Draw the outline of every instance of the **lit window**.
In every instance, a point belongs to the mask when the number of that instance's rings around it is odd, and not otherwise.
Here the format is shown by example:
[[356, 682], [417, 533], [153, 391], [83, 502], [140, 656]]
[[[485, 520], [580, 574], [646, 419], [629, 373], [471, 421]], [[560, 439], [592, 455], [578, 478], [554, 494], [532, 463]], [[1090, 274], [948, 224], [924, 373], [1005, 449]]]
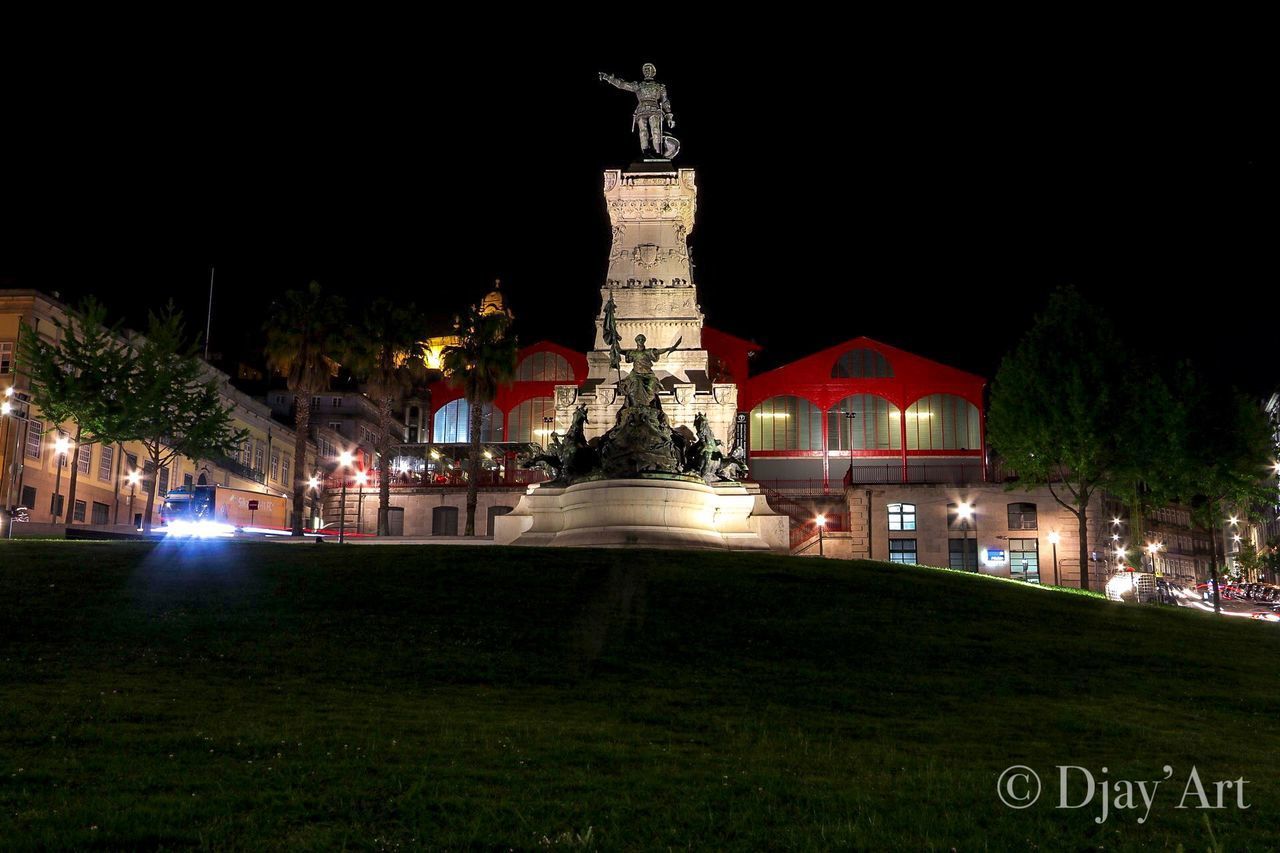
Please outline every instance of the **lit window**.
[[0, 341], [0, 374], [7, 374], [11, 372], [13, 360], [13, 350], [14, 346], [13, 342], [5, 341]]
[[906, 564], [918, 564], [917, 539], [889, 539], [889, 561]]
[[99, 466], [98, 471], [98, 479], [105, 481], [110, 481], [112, 474], [112, 468], [114, 461], [114, 447], [107, 445], [103, 445], [100, 450]]
[[511, 441], [533, 443], [545, 445], [549, 442], [544, 432], [547, 428], [544, 418], [555, 418], [555, 406], [554, 399], [550, 397], [539, 397], [522, 402], [511, 410], [508, 419], [506, 440]]
[[41, 458], [43, 439], [43, 431], [44, 427], [43, 422], [37, 419], [28, 419], [27, 433], [25, 445], [25, 452], [27, 457], [37, 460]]
[[888, 530], [893, 531], [916, 531], [916, 505], [911, 503], [896, 503], [888, 505]]
[[981, 446], [980, 416], [977, 406], [961, 397], [950, 394], [933, 394], [920, 399], [907, 408], [905, 426], [908, 450], [979, 450]]
[[[439, 443], [469, 443], [470, 408], [466, 398], [460, 398], [441, 407], [434, 415], [434, 442]], [[484, 442], [501, 441], [503, 433], [503, 417], [501, 411], [495, 411], [492, 404], [485, 404], [482, 408], [480, 441]]]
[[92, 445], [86, 444], [81, 444], [78, 449], [77, 460], [77, 464], [78, 474], [87, 476], [90, 471], [92, 452]]
[[[833, 451], [866, 450], [899, 450], [901, 446], [900, 412], [897, 407], [884, 398], [869, 393], [847, 396], [827, 412], [829, 449]], [[850, 412], [855, 417], [849, 418]]]
[[822, 412], [808, 400], [793, 396], [778, 396], [765, 400], [752, 410], [750, 425], [750, 446], [753, 451], [789, 450], [822, 450]]
[[521, 361], [516, 372], [516, 381], [570, 381], [574, 378], [571, 366], [563, 356], [550, 352], [538, 352], [530, 355]]
[[1008, 508], [1008, 529], [1013, 530], [1037, 530], [1037, 506], [1033, 503], [1021, 502], [1019, 503], [1009, 503]]

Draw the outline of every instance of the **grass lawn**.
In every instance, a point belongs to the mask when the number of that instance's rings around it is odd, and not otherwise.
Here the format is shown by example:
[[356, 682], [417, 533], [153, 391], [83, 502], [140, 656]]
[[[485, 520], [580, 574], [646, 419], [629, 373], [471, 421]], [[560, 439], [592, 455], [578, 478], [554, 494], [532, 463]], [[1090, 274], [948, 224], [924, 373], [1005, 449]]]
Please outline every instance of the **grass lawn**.
[[[461, 847], [1000, 849], [1278, 849], [1280, 626], [1168, 608], [1141, 608], [955, 573], [874, 563], [715, 554], [404, 546], [0, 542], [0, 846], [6, 849], [231, 847], [287, 849]], [[1173, 766], [1143, 825], [1143, 808], [1101, 816], [1099, 797], [1086, 809], [1057, 810], [1057, 764], [1089, 767], [1099, 779], [1158, 780]], [[1194, 764], [1213, 798], [1212, 781], [1245, 777], [1250, 809], [1199, 810], [1175, 808]], [[997, 777], [1011, 764], [1029, 765], [1044, 778], [1044, 798], [1026, 810], [1009, 810], [997, 798]]]

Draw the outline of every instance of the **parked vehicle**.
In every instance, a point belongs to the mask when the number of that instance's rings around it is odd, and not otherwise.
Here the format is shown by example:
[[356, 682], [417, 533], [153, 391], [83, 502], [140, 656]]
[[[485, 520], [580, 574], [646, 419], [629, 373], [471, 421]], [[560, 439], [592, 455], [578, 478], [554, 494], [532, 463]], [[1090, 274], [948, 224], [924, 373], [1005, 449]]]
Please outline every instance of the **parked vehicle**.
[[198, 485], [176, 488], [167, 493], [161, 506], [161, 522], [171, 533], [198, 535], [210, 534], [215, 535], [234, 532], [237, 528], [252, 527], [284, 529], [288, 524], [288, 500], [283, 496], [216, 485]]

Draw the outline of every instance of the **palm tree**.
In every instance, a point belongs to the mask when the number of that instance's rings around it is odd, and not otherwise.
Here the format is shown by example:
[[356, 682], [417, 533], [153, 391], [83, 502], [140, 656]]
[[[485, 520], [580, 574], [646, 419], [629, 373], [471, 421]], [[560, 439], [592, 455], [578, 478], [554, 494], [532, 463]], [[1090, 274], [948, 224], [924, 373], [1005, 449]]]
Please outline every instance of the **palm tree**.
[[387, 535], [390, 482], [392, 406], [415, 385], [423, 381], [426, 373], [420, 342], [424, 336], [414, 305], [402, 306], [384, 298], [378, 298], [371, 303], [363, 316], [357, 339], [351, 343], [347, 367], [365, 384], [366, 392], [378, 406], [379, 426], [376, 445], [379, 475], [379, 502], [377, 532], [379, 536]]
[[288, 291], [273, 307], [265, 330], [267, 342], [265, 350], [269, 366], [284, 375], [295, 402], [295, 431], [292, 536], [303, 535], [306, 484], [305, 453], [310, 425], [312, 396], [328, 388], [334, 365], [334, 356], [341, 351], [340, 329], [344, 306], [340, 298], [324, 291], [318, 282], [312, 281], [306, 289]]
[[510, 318], [506, 313], [496, 312], [482, 314], [476, 306], [472, 306], [465, 317], [455, 323], [459, 344], [445, 348], [441, 358], [446, 380], [452, 387], [461, 387], [469, 406], [470, 420], [469, 436], [471, 445], [465, 535], [475, 536], [475, 514], [477, 502], [483, 408], [495, 399], [499, 387], [512, 381], [516, 371], [517, 343], [514, 335], [509, 334]]

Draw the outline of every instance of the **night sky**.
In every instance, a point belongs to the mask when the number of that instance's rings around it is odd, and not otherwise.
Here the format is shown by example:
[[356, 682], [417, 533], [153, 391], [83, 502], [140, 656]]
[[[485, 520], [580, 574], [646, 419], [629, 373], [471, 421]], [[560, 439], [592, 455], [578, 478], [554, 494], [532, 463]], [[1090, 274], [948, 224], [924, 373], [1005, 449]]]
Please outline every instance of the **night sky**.
[[764, 368], [862, 334], [989, 377], [1056, 284], [1069, 282], [1109, 305], [1133, 342], [1160, 358], [1192, 357], [1260, 395], [1278, 383], [1273, 361], [1276, 179], [1273, 94], [1244, 49], [1226, 65], [1188, 50], [1171, 61], [1093, 47], [935, 50], [922, 45], [872, 53], [876, 39], [864, 33], [856, 42], [783, 40], [786, 49], [762, 48], [757, 39], [716, 39], [711, 51], [691, 37], [573, 52], [553, 46], [477, 46], [449, 60], [396, 45], [355, 55], [305, 46], [177, 63], [161, 73], [155, 63], [126, 56], [58, 91], [55, 110], [37, 85], [8, 112], [21, 132], [11, 151], [0, 284], [59, 291], [67, 301], [94, 292], [130, 324], [142, 324], [146, 306], [171, 297], [202, 328], [210, 263], [217, 266], [212, 349], [237, 356], [256, 352], [264, 309], [273, 294], [315, 278], [355, 299], [391, 292], [424, 308], [434, 331], [501, 277], [525, 344], [547, 337], [580, 349], [589, 345], [610, 236], [599, 173], [634, 160], [639, 148], [629, 127], [635, 97], [597, 81], [597, 70], [636, 80], [648, 59], [668, 86], [683, 148], [677, 164], [698, 169], [699, 207], [692, 242], [696, 284], [708, 324], [763, 344]]

